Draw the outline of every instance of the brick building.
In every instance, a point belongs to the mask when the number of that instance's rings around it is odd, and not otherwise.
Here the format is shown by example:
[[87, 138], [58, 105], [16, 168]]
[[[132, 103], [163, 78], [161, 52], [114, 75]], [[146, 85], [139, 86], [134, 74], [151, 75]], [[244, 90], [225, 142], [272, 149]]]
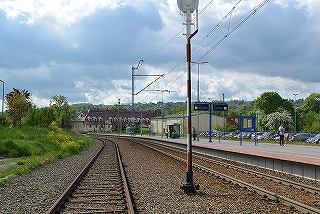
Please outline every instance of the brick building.
[[[89, 109], [89, 110], [81, 112], [81, 114], [72, 121], [73, 125], [72, 130], [79, 133], [96, 132], [114, 132], [118, 131], [118, 125], [123, 132], [126, 127], [130, 125], [132, 110], [119, 110], [97, 109]], [[154, 111], [148, 110], [150, 111], [135, 111], [134, 114], [135, 122], [140, 124], [142, 121], [142, 127], [147, 127], [150, 125], [152, 117], [156, 117], [158, 115]]]

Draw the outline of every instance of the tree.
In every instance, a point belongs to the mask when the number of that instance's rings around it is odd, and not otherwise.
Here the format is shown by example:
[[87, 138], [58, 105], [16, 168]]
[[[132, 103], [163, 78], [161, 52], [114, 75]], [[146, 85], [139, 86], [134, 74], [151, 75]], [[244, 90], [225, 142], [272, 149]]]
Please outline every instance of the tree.
[[269, 114], [265, 117], [267, 122], [265, 125], [266, 128], [270, 131], [277, 131], [279, 126], [282, 124], [283, 124], [286, 130], [286, 131], [293, 130], [294, 130], [294, 122], [291, 117], [290, 113], [288, 113], [285, 109], [283, 112], [279, 111], [272, 113]]
[[20, 90], [13, 88], [13, 92], [6, 94], [6, 99], [5, 103], [7, 107], [7, 111], [6, 112], [9, 116], [13, 123], [13, 125], [19, 125], [21, 122], [22, 118], [24, 118], [32, 108], [32, 104], [30, 101], [31, 97], [31, 93], [26, 90]]
[[55, 121], [58, 126], [64, 128], [71, 128], [72, 126], [72, 119], [76, 116], [76, 112], [74, 108], [68, 104], [67, 98], [61, 95], [56, 95], [54, 96], [53, 96], [51, 101], [50, 102], [50, 108], [54, 111], [55, 117]]
[[53, 121], [55, 121], [55, 117], [53, 109], [46, 107], [44, 108], [33, 108], [29, 113], [27, 117], [27, 121], [28, 125], [32, 126], [36, 126], [47, 127], [52, 124]]
[[316, 114], [318, 115], [315, 115], [315, 119], [311, 126], [309, 130], [310, 131], [313, 133], [320, 133], [320, 114]]
[[280, 109], [286, 110], [291, 116], [291, 118], [294, 114], [294, 109], [292, 104], [289, 100], [281, 98], [281, 96], [276, 92], [264, 92], [266, 93], [262, 93], [257, 99], [254, 104], [255, 109], [262, 111], [263, 113], [267, 115], [271, 113], [277, 112]]
[[312, 94], [308, 96], [305, 100], [303, 105], [303, 109], [307, 112], [313, 111], [314, 112], [319, 114], [320, 112], [320, 94], [316, 93], [312, 93]]

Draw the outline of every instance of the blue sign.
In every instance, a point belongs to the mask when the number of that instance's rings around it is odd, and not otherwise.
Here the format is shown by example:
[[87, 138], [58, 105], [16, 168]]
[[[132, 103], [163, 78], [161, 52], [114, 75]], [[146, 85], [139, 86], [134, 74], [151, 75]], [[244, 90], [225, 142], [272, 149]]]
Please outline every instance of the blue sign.
[[227, 111], [228, 109], [228, 104], [224, 102], [222, 103], [213, 103], [213, 111]]
[[255, 132], [256, 130], [256, 117], [254, 116], [241, 116], [240, 121], [241, 125], [240, 123], [240, 128], [241, 132]]
[[194, 106], [194, 110], [206, 111], [209, 110], [209, 103], [208, 103], [202, 102], [204, 103], [195, 103]]

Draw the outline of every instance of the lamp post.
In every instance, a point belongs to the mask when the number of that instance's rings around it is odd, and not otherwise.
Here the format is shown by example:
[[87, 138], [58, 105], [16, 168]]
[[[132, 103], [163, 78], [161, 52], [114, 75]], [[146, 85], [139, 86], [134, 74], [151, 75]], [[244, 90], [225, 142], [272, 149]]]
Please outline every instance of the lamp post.
[[294, 130], [296, 134], [296, 96], [299, 94], [295, 93], [293, 94], [295, 97], [294, 109], [295, 115], [295, 130]]
[[[193, 183], [192, 159], [192, 135], [191, 112], [191, 39], [197, 34], [198, 30], [198, 10], [199, 0], [178, 0], [177, 3], [180, 10], [184, 13], [184, 17], [185, 21], [184, 25], [186, 25], [186, 36], [187, 40], [186, 49], [186, 56], [187, 78], [187, 162], [186, 181], [185, 183], [181, 183], [180, 188], [184, 190], [184, 193], [189, 194], [194, 193], [200, 188], [199, 184]], [[195, 27], [195, 31], [191, 34], [191, 27], [193, 24]], [[195, 19], [192, 19], [192, 15], [195, 11]], [[195, 20], [195, 23], [192, 21]]]
[[[190, 63], [197, 64], [198, 68], [197, 83], [197, 102], [200, 102], [200, 89], [199, 76], [200, 64], [206, 64], [209, 62], [204, 61], [202, 62], [192, 62]], [[199, 115], [199, 111], [197, 111], [197, 141], [199, 141], [199, 130], [200, 122]]]
[[2, 90], [2, 118], [4, 115], [4, 81], [2, 80], [0, 80], [0, 83], [1, 81], [3, 85]]

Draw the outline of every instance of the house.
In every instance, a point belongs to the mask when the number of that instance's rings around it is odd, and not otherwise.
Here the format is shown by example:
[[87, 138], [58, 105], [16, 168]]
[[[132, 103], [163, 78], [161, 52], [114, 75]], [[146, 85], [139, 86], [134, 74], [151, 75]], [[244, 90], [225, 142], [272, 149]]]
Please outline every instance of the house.
[[134, 115], [134, 121], [142, 125], [142, 127], [149, 127], [150, 123], [152, 117], [157, 117], [155, 111], [147, 110], [149, 111], [135, 111], [133, 116], [131, 110], [126, 110], [120, 109], [122, 110], [96, 109], [89, 109], [89, 110], [81, 112], [79, 116], [75, 118], [72, 122], [73, 123], [72, 130], [79, 133], [96, 132], [115, 132], [119, 130], [123, 131], [126, 127], [130, 125], [131, 119]]

